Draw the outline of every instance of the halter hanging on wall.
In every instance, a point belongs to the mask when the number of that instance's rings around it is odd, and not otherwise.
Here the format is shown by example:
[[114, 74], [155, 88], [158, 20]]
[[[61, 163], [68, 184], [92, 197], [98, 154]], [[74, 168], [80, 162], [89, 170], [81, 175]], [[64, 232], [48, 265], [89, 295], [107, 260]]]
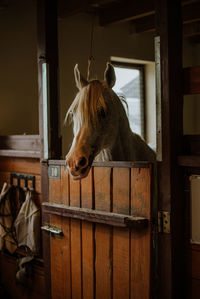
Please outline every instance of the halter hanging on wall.
[[[25, 184], [23, 185], [25, 185], [24, 189], [27, 190], [35, 191], [35, 176], [31, 175], [15, 173], [11, 173], [10, 178], [10, 185], [16, 187], [20, 188], [21, 186], [21, 180], [24, 180]], [[32, 183], [32, 188], [28, 187], [28, 182], [31, 181]], [[17, 179], [17, 184], [14, 184], [14, 179]]]

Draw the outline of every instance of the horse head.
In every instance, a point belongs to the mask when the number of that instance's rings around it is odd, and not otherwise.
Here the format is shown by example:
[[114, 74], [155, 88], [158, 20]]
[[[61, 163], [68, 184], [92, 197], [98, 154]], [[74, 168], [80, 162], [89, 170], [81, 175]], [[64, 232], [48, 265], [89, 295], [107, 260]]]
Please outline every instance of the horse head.
[[89, 82], [79, 73], [78, 65], [75, 66], [74, 71], [76, 86], [78, 87], [79, 91], [69, 109], [65, 118], [72, 118], [73, 124], [74, 138], [69, 152], [66, 157], [67, 167], [72, 178], [76, 180], [81, 179], [87, 176], [91, 167], [94, 158], [104, 149], [111, 147], [117, 134], [118, 117], [115, 108], [113, 97], [117, 96], [112, 90], [116, 80], [113, 66], [108, 62], [104, 75], [104, 80], [101, 82], [97, 80], [93, 80]]

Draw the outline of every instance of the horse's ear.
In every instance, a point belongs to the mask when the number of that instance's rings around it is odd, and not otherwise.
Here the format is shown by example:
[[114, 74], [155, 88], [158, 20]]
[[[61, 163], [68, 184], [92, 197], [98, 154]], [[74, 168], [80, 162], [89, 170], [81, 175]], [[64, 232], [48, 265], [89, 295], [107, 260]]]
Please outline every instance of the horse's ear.
[[88, 84], [88, 82], [81, 74], [78, 68], [78, 64], [76, 64], [74, 68], [74, 73], [76, 85], [80, 91], [80, 89], [81, 89]]
[[104, 79], [106, 82], [109, 88], [111, 88], [115, 85], [116, 79], [114, 68], [112, 65], [113, 64], [107, 63], [107, 65], [106, 69], [104, 73]]

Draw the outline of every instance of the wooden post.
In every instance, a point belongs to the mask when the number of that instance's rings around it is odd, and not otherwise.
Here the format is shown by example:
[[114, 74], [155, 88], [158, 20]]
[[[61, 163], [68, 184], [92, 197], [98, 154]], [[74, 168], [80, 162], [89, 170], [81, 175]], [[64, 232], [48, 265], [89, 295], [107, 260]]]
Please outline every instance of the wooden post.
[[166, 299], [175, 298], [184, 298], [184, 261], [183, 252], [184, 248], [183, 227], [184, 219], [183, 214], [184, 204], [181, 195], [181, 175], [180, 170], [177, 164], [177, 156], [182, 152], [182, 131], [183, 123], [182, 116], [183, 112], [182, 85], [182, 33], [181, 10], [181, 0], [167, 1], [169, 0], [155, 0], [156, 18], [156, 27], [157, 39], [160, 39], [160, 93], [158, 89], [156, 94], [161, 96], [161, 132], [160, 136], [161, 145], [160, 162], [158, 162], [158, 189], [159, 210], [169, 212], [171, 216], [171, 234], [159, 234], [158, 245], [159, 293], [158, 298]]
[[57, 159], [61, 158], [61, 139], [59, 131], [59, 113], [58, 80], [58, 44], [57, 21], [57, 0], [50, 1], [44, 0], [38, 1], [38, 25], [37, 30], [38, 34], [38, 49], [37, 53], [38, 65], [38, 82], [39, 104], [39, 121], [40, 123], [39, 128], [41, 140], [41, 159]]
[[[59, 132], [59, 113], [58, 80], [58, 44], [57, 21], [57, 0], [37, 0], [37, 29], [38, 45], [37, 50], [38, 72], [38, 85], [39, 107], [39, 130], [41, 142], [41, 178], [42, 200], [46, 202], [49, 201], [48, 189], [48, 159], [53, 158], [58, 160], [61, 156], [61, 140]], [[51, 298], [51, 279], [49, 273], [51, 273], [50, 254], [50, 239], [47, 234], [43, 233], [43, 255], [45, 271], [46, 293], [46, 298]], [[50, 223], [50, 218], [48, 214], [42, 213], [42, 224], [45, 225]]]

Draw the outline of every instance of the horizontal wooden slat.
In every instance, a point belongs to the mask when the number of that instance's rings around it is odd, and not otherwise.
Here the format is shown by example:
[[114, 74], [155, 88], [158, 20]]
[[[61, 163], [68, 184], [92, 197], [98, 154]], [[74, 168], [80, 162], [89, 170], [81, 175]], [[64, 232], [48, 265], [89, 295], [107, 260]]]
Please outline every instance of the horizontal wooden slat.
[[24, 158], [28, 157], [33, 158], [40, 158], [40, 152], [38, 151], [30, 151], [14, 150], [0, 150], [0, 156], [9, 157], [24, 157]]
[[106, 5], [100, 9], [99, 10], [100, 25], [105, 25], [113, 23], [131, 20], [155, 13], [154, 5], [153, 1], [145, 0], [135, 1], [125, 0], [127, 1], [111, 3], [107, 5]]
[[[147, 161], [138, 161], [134, 162], [124, 161], [109, 161], [107, 162], [93, 162], [92, 166], [95, 167], [120, 167], [125, 168], [123, 167], [136, 168], [148, 168], [151, 164], [151, 162]], [[49, 160], [48, 163], [50, 165], [61, 165], [65, 166], [66, 164], [66, 160]]]
[[36, 175], [36, 174], [40, 175], [40, 163], [39, 159], [34, 158], [30, 158], [12, 157], [0, 157], [0, 171], [15, 172], [20, 173], [24, 173]]
[[[198, 34], [198, 32], [199, 28], [197, 24], [200, 19], [200, 13], [199, 15], [200, 7], [200, 3], [190, 3], [182, 7], [182, 14], [183, 30], [183, 34], [186, 35], [190, 34], [188, 35]], [[155, 14], [151, 14], [153, 15], [148, 15], [141, 18], [134, 19], [131, 23], [131, 33], [140, 33], [144, 32], [155, 31]], [[192, 25], [193, 29], [191, 27]]]
[[142, 228], [147, 227], [149, 221], [145, 218], [141, 217], [130, 216], [126, 215], [107, 212], [82, 208], [65, 206], [65, 205], [46, 202], [42, 203], [43, 208], [43, 212], [62, 216], [84, 220], [97, 223], [101, 223], [105, 224], [119, 227], [123, 227]]
[[185, 68], [183, 71], [183, 80], [184, 80], [183, 84], [184, 88], [183, 93], [186, 94], [200, 94], [200, 66], [196, 66], [196, 67]]
[[40, 136], [38, 135], [8, 135], [6, 136], [0, 136], [0, 149], [15, 150], [40, 152]]

